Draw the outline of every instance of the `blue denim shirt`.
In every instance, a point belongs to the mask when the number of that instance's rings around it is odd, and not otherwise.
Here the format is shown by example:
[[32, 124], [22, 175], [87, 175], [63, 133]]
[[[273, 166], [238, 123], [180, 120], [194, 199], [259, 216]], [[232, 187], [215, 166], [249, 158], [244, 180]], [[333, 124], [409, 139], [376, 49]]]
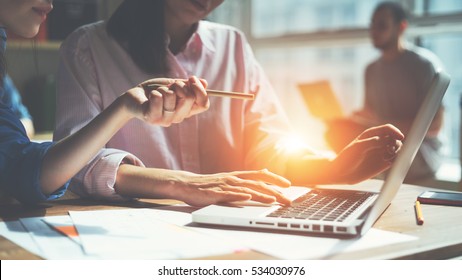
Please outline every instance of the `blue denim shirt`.
[[32, 119], [32, 118], [27, 108], [22, 104], [21, 96], [10, 77], [6, 75], [3, 81], [3, 95], [1, 100], [3, 104], [10, 107], [11, 109], [19, 119]]
[[[47, 151], [53, 144], [52, 142], [37, 143], [31, 142], [28, 137], [24, 128], [17, 115], [12, 111], [10, 106], [3, 104], [0, 97], [0, 191], [12, 196], [19, 201], [26, 204], [32, 204], [42, 201], [55, 199], [63, 195], [68, 187], [68, 183], [49, 196], [42, 193], [40, 183], [40, 175], [43, 159]], [[4, 29], [0, 28], [0, 52], [3, 54], [6, 43], [6, 37]]]

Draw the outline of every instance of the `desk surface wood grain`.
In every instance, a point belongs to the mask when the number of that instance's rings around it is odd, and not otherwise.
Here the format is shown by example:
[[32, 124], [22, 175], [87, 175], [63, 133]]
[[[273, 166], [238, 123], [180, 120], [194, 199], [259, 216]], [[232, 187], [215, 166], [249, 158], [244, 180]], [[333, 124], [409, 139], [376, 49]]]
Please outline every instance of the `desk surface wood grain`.
[[[462, 207], [439, 206], [422, 204], [422, 209], [425, 220], [425, 225], [417, 225], [414, 209], [414, 203], [417, 196], [427, 188], [409, 185], [403, 185], [388, 208], [375, 224], [373, 228], [416, 236], [417, 240], [405, 243], [401, 243], [360, 251], [337, 254], [330, 259], [447, 259], [462, 256]], [[67, 194], [65, 197], [56, 201], [41, 204], [34, 207], [24, 207], [16, 202], [8, 201], [0, 201], [0, 220], [6, 221], [26, 217], [65, 215], [70, 211], [102, 210], [107, 209], [140, 208], [151, 208], [173, 204], [177, 201], [163, 200], [144, 200], [122, 203], [104, 203], [96, 201], [86, 200]], [[4, 238], [0, 236], [0, 259], [36, 259], [39, 258]], [[271, 259], [271, 257], [257, 252], [251, 251], [235, 254], [216, 257], [212, 259]]]

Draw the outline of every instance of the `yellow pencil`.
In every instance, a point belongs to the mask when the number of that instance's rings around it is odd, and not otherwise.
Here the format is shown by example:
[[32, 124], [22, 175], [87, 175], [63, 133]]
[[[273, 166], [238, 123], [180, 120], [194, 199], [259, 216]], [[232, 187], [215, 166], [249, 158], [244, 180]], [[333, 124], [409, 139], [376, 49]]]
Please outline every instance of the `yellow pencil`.
[[416, 201], [415, 204], [415, 208], [417, 223], [419, 225], [423, 225], [424, 221], [424, 219], [422, 213], [421, 206], [419, 201]]
[[[254, 94], [245, 93], [233, 92], [215, 90], [207, 89], [206, 91], [209, 96], [216, 96], [234, 98], [241, 99], [254, 100], [255, 97]], [[167, 85], [157, 84], [149, 84], [145, 86], [151, 89], [155, 89], [162, 86], [166, 86]]]

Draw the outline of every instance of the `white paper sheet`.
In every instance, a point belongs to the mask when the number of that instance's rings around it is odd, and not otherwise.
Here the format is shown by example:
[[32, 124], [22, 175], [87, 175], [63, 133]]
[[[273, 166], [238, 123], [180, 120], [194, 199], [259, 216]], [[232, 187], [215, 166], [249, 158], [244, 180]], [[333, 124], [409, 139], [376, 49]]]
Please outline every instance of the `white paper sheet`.
[[5, 222], [0, 222], [0, 235], [4, 236], [7, 239], [21, 247], [38, 256], [42, 256], [42, 253], [39, 247], [34, 240], [27, 230], [23, 226], [20, 221], [9, 221]]
[[228, 254], [240, 248], [231, 242], [227, 244], [216, 238], [198, 232], [185, 227], [181, 227], [166, 221], [170, 218], [178, 220], [178, 215], [165, 213], [159, 214], [156, 210], [146, 209], [129, 209], [127, 210], [76, 211], [69, 212], [79, 234], [85, 253], [93, 255], [103, 255], [107, 258], [120, 259], [167, 259], [190, 258]]
[[[221, 229], [213, 229], [194, 226], [189, 228], [205, 234], [219, 238], [225, 242], [235, 242], [244, 250], [248, 248], [255, 250], [280, 259], [323, 259], [331, 257], [341, 252], [352, 252], [361, 250], [381, 247], [404, 242], [409, 242], [417, 239], [416, 237], [372, 228], [366, 235], [358, 239], [343, 239], [320, 237], [303, 236], [290, 234], [255, 232], [250, 229], [237, 230]], [[175, 206], [171, 207], [153, 209], [150, 211], [157, 212], [156, 217], [162, 220], [181, 226], [188, 226], [191, 222], [190, 209], [186, 206]]]
[[300, 259], [325, 259], [340, 253], [350, 252], [381, 247], [399, 243], [412, 241], [417, 239], [416, 237], [402, 234], [375, 229], [370, 229], [366, 235], [358, 239], [345, 240], [333, 238], [305, 236], [276, 233], [268, 233], [244, 231], [224, 230], [219, 229], [197, 228], [195, 229], [206, 234], [219, 236], [223, 238], [240, 240], [247, 247], [274, 257], [280, 259], [287, 259], [291, 260]]
[[21, 224], [26, 228], [33, 239], [40, 249], [42, 257], [46, 259], [59, 259], [63, 260], [91, 258], [95, 258], [86, 255], [83, 251], [80, 245], [63, 235], [54, 230], [44, 222], [42, 221], [43, 217], [37, 217], [35, 218], [26, 218], [20, 219]]
[[[221, 229], [213, 229], [195, 226], [190, 228], [202, 233], [218, 237], [224, 240], [233, 240], [240, 243], [243, 248], [249, 248], [280, 259], [325, 259], [342, 252], [350, 252], [387, 246], [394, 244], [413, 241], [418, 238], [408, 235], [371, 228], [366, 235], [360, 238], [352, 239], [342, 239], [322, 237], [303, 236], [291, 234], [255, 232], [250, 229], [237, 230]], [[181, 206], [176, 206], [177, 211], [152, 210], [159, 212], [158, 216], [173, 223], [186, 226], [191, 223], [191, 215], [185, 211], [181, 211]]]
[[211, 236], [221, 239], [223, 243], [230, 244], [234, 244], [235, 251], [251, 249], [281, 259], [323, 259], [331, 257], [341, 252], [350, 252], [387, 246], [394, 244], [416, 240], [417, 238], [413, 236], [403, 234], [380, 230], [372, 228], [366, 235], [358, 239], [349, 239], [345, 240], [334, 238], [304, 236], [289, 234], [257, 232], [250, 230], [213, 229], [201, 227], [189, 227], [191, 220], [191, 214], [188, 213], [188, 206], [177, 206], [146, 210], [157, 219], [174, 224], [178, 226], [185, 226], [190, 229]]
[[[81, 242], [80, 238], [77, 233], [76, 231], [74, 234], [75, 228], [73, 222], [70, 216], [68, 215], [64, 215], [66, 216], [57, 216], [43, 217], [42, 220], [44, 222], [55, 230], [71, 239], [72, 240], [80, 246], [81, 246]], [[72, 226], [72, 231], [68, 228], [71, 228]]]

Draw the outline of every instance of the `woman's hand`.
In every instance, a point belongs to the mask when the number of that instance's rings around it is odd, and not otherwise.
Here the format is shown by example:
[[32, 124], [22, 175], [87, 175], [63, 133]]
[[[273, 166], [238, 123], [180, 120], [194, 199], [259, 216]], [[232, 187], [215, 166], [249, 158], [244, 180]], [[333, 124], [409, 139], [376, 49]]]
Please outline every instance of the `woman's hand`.
[[291, 201], [270, 185], [275, 185], [281, 187], [290, 187], [290, 182], [282, 177], [272, 173], [265, 169], [258, 171], [240, 171], [225, 173], [221, 173], [206, 175], [199, 175], [185, 172], [180, 175], [181, 180], [175, 184], [172, 189], [172, 197], [193, 206], [204, 206], [212, 204], [240, 201], [251, 200], [263, 203], [272, 203], [277, 202], [288, 205]]
[[404, 136], [397, 128], [392, 125], [389, 124], [370, 128], [366, 130], [342, 150], [332, 162], [330, 166], [330, 176], [335, 179], [335, 183], [348, 183], [353, 184], [377, 175], [390, 167], [393, 160], [401, 147]]
[[182, 201], [190, 205], [200, 207], [220, 203], [251, 200], [264, 203], [269, 203], [278, 202], [284, 204], [290, 204], [290, 200], [285, 197], [277, 190], [272, 186], [286, 187], [290, 187], [290, 182], [284, 178], [266, 170], [252, 171], [241, 171], [220, 173], [203, 175], [184, 171], [162, 169], [146, 168], [127, 164], [123, 164], [119, 168], [117, 175], [116, 184], [115, 188], [117, 193], [124, 196], [142, 198], [154, 198], [173, 199]]
[[[164, 78], [158, 78], [145, 81], [136, 87], [129, 90], [120, 97], [129, 115], [143, 120], [149, 123], [166, 127], [170, 126], [173, 123], [179, 123], [191, 116], [205, 111], [211, 106], [205, 89], [207, 85], [206, 81], [193, 76], [187, 80], [179, 80]], [[147, 87], [151, 84], [166, 85], [153, 89]]]

